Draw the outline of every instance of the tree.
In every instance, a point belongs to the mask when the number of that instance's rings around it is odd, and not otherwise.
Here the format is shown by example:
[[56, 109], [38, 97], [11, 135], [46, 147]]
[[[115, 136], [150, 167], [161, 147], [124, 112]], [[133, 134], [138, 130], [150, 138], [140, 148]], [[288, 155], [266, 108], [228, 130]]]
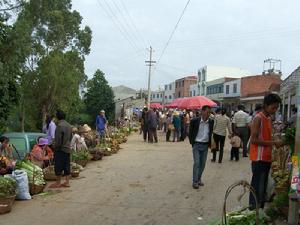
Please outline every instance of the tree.
[[[45, 116], [54, 112], [58, 108], [63, 109], [68, 112], [76, 113], [76, 104], [79, 98], [79, 85], [85, 82], [84, 65], [85, 55], [89, 54], [91, 41], [91, 31], [89, 27], [81, 28], [81, 24], [82, 18], [77, 11], [72, 10], [71, 0], [31, 0], [23, 3], [23, 7], [16, 21], [13, 25], [10, 41], [6, 47], [10, 51], [12, 51], [13, 61], [18, 69], [17, 74], [20, 95], [18, 112], [20, 116], [21, 126], [21, 130], [28, 128], [41, 127], [40, 123]], [[25, 122], [30, 120], [30, 124]], [[35, 124], [31, 123], [36, 120]]]
[[105, 110], [107, 116], [110, 121], [113, 121], [114, 119], [115, 104], [114, 103], [114, 96], [112, 88], [109, 86], [107, 80], [105, 79], [105, 75], [102, 71], [98, 69], [94, 74], [93, 78], [87, 82], [87, 94], [86, 92], [84, 101], [86, 105], [87, 111], [94, 119], [101, 109]]

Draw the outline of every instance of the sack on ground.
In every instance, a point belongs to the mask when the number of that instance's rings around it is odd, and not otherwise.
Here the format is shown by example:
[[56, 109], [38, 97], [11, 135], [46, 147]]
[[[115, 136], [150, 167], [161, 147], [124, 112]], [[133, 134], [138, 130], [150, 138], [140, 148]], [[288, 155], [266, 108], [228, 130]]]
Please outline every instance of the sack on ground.
[[15, 179], [17, 183], [16, 198], [16, 199], [23, 200], [27, 200], [31, 199], [31, 196], [29, 192], [29, 188], [28, 177], [26, 172], [22, 170], [15, 170], [12, 175], [14, 179]]

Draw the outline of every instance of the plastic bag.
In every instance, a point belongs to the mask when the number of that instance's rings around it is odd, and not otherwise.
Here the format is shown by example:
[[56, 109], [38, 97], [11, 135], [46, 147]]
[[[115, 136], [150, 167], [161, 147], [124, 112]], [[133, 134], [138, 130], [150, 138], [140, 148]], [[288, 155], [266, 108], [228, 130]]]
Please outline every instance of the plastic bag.
[[27, 174], [25, 171], [21, 170], [17, 170], [13, 171], [12, 177], [16, 180], [17, 184], [16, 197], [16, 199], [23, 200], [30, 200], [31, 198], [31, 196], [29, 192], [29, 186]]

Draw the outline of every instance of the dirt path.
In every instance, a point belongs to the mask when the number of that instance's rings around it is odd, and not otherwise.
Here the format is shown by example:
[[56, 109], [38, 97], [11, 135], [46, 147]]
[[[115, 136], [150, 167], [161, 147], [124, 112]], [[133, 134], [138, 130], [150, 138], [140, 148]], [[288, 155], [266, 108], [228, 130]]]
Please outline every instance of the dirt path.
[[[144, 143], [139, 135], [133, 134], [127, 144], [122, 145], [123, 149], [118, 154], [107, 157], [100, 161], [90, 163], [82, 174], [80, 179], [72, 181], [70, 189], [65, 189], [61, 192], [45, 196], [38, 196], [29, 201], [17, 201], [13, 207], [13, 212], [0, 216], [1, 224], [30, 225], [99, 225], [179, 225], [188, 225], [205, 224], [213, 218], [220, 218], [225, 189], [234, 182], [241, 179], [250, 180], [250, 164], [249, 159], [242, 158], [239, 162], [229, 162], [229, 145], [225, 148], [224, 162], [220, 164], [210, 162], [211, 154], [209, 154], [203, 180], [205, 186], [195, 191], [191, 186], [192, 162], [191, 148], [187, 141], [178, 143], [166, 143], [163, 136], [159, 136], [160, 142], [156, 144]], [[236, 196], [241, 192], [237, 190], [230, 201], [235, 201], [232, 205], [236, 205]]]

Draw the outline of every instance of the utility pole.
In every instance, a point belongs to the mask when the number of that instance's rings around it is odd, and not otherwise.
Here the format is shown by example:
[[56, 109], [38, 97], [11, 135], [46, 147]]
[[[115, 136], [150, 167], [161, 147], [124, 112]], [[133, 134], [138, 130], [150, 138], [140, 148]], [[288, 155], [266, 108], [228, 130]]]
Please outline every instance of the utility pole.
[[149, 66], [148, 81], [148, 93], [147, 106], [149, 110], [150, 106], [151, 94], [151, 88], [150, 90], [151, 84], [150, 86], [151, 78], [151, 68], [154, 64], [155, 63], [157, 62], [155, 61], [153, 61], [152, 58], [152, 54], [153, 50], [151, 46], [150, 47], [150, 54], [149, 61], [145, 61], [145, 63], [149, 63], [146, 65]]

